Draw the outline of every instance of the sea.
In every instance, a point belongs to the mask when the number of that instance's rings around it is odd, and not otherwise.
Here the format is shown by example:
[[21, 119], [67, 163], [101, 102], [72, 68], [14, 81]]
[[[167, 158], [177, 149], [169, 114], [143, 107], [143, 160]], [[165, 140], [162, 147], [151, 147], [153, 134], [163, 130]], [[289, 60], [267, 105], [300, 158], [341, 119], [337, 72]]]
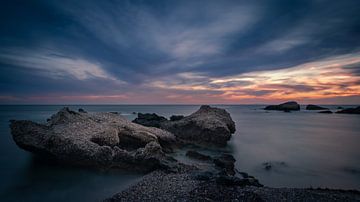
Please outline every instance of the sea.
[[[355, 189], [360, 190], [360, 115], [342, 114], [323, 114], [305, 110], [303, 105], [301, 111], [287, 113], [279, 111], [265, 111], [263, 105], [212, 105], [228, 110], [236, 124], [236, 130], [227, 146], [221, 150], [232, 154], [236, 159], [236, 169], [256, 177], [265, 186], [275, 187], [316, 188]], [[121, 191], [140, 180], [143, 174], [126, 171], [88, 169], [76, 167], [55, 165], [19, 148], [14, 142], [10, 133], [9, 120], [30, 120], [41, 123], [65, 106], [57, 105], [1, 105], [0, 110], [0, 201], [68, 201], [100, 201]], [[137, 116], [132, 112], [151, 113], [156, 113], [168, 118], [172, 115], [189, 115], [198, 109], [200, 105], [66, 105], [74, 110], [81, 108], [89, 112], [118, 112], [129, 120], [133, 120]], [[203, 148], [202, 152], [216, 155], [219, 151], [213, 148]], [[175, 157], [181, 160], [186, 159], [184, 151], [178, 151]], [[328, 105], [327, 107], [333, 111], [337, 111], [338, 105]], [[345, 108], [350, 106], [340, 106]]]

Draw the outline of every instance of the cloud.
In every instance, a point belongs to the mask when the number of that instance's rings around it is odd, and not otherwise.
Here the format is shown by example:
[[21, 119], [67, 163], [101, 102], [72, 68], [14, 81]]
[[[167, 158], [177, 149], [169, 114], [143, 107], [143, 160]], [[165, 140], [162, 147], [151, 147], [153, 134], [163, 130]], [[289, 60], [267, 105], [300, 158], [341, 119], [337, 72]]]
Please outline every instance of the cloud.
[[89, 61], [79, 58], [74, 58], [63, 55], [63, 54], [48, 50], [46, 51], [28, 50], [15, 49], [11, 50], [4, 50], [0, 51], [0, 59], [3, 64], [7, 64], [20, 66], [25, 68], [29, 68], [38, 71], [40, 74], [56, 79], [63, 77], [72, 77], [79, 80], [82, 80], [94, 78], [99, 78], [113, 80], [117, 80], [116, 78], [109, 74], [98, 64], [89, 62]]

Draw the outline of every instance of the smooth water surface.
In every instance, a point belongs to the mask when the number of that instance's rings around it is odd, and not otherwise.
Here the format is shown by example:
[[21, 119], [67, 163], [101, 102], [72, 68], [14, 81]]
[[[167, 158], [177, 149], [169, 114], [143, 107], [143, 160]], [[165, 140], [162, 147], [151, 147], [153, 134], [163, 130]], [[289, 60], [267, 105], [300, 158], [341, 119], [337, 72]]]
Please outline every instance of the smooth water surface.
[[[288, 113], [272, 111], [268, 113], [260, 108], [264, 106], [253, 106], [245, 105], [227, 106], [223, 105], [218, 107], [224, 108], [229, 112], [236, 123], [237, 130], [228, 145], [224, 150], [232, 152], [237, 160], [236, 165], [237, 169], [256, 176], [264, 185], [278, 187], [322, 187], [352, 189], [360, 189], [360, 115], [332, 114], [320, 114], [315, 111], [305, 111]], [[22, 106], [0, 106], [0, 198], [5, 201], [98, 201], [124, 189], [141, 178], [140, 174], [110, 171], [99, 171], [80, 168], [62, 167], [47, 164], [34, 159], [31, 154], [18, 148], [13, 141], [10, 134], [9, 119], [27, 119], [39, 122], [43, 122], [63, 106]], [[82, 108], [90, 112], [100, 111], [119, 112], [130, 120], [136, 117], [131, 112], [153, 112], [168, 117], [174, 114], [188, 115], [197, 110], [199, 106], [184, 105], [180, 106], [172, 105], [89, 105], [87, 106], [69, 106], [75, 110]], [[264, 169], [264, 162], [270, 162], [273, 166], [268, 170]], [[328, 106], [335, 112], [337, 106]]]

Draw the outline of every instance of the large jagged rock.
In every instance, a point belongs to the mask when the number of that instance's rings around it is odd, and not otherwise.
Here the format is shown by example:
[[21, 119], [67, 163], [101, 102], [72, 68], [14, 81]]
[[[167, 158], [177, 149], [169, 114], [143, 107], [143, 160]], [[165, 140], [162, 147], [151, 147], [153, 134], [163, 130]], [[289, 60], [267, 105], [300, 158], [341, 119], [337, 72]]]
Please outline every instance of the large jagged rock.
[[265, 107], [264, 109], [267, 110], [271, 110], [288, 111], [298, 111], [300, 110], [300, 106], [297, 102], [293, 101], [288, 102], [277, 105], [270, 105]]
[[310, 104], [306, 106], [306, 110], [328, 110], [328, 108], [326, 108], [316, 105], [315, 105]]
[[360, 106], [359, 106], [355, 108], [349, 108], [338, 111], [335, 113], [346, 114], [360, 114]]
[[51, 117], [46, 124], [40, 124], [29, 121], [11, 121], [10, 127], [13, 138], [17, 145], [23, 149], [37, 154], [41, 154], [49, 156], [61, 161], [79, 165], [107, 168], [111, 167], [144, 171], [149, 171], [168, 165], [167, 157], [163, 151], [163, 147], [174, 143], [175, 139], [174, 135], [166, 131], [156, 128], [145, 127], [131, 122], [120, 116], [110, 113], [81, 113], [69, 110], [68, 108], [64, 108]]
[[230, 115], [226, 110], [208, 106], [203, 104], [198, 111], [177, 121], [165, 121], [160, 124], [160, 128], [164, 129], [174, 134], [177, 138], [177, 139], [186, 143], [201, 144], [210, 144], [220, 146], [225, 146], [228, 140], [230, 140], [231, 136], [235, 131], [235, 124]]

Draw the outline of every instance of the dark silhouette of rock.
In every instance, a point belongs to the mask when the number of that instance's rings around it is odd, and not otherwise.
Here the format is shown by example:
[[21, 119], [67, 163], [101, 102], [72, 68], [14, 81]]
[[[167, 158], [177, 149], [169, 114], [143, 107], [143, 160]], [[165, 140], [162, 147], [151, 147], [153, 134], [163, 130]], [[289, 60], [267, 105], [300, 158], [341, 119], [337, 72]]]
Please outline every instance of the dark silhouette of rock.
[[270, 105], [265, 107], [264, 109], [266, 110], [270, 110], [287, 111], [298, 111], [300, 110], [300, 106], [297, 102], [291, 101], [289, 102], [284, 103], [277, 105]]
[[334, 113], [333, 112], [329, 110], [324, 110], [326, 111], [319, 111], [318, 113], [330, 114]]
[[78, 112], [83, 113], [87, 113], [84, 109], [80, 108], [79, 107]]
[[328, 110], [328, 108], [326, 108], [316, 105], [310, 105], [312, 104], [306, 106], [306, 110]]
[[143, 126], [154, 127], [160, 128], [160, 124], [163, 122], [168, 121], [165, 117], [157, 115], [158, 114], [152, 113], [153, 114], [148, 113], [142, 114], [144, 113], [138, 113], [138, 117], [134, 120], [132, 121], [135, 123], [143, 125]]
[[347, 108], [336, 112], [336, 113], [345, 114], [360, 114], [360, 106], [359, 106], [355, 108]]
[[235, 131], [235, 124], [230, 115], [226, 110], [208, 106], [203, 104], [198, 111], [177, 121], [167, 121], [161, 122], [160, 127], [161, 128], [171, 132], [180, 140], [185, 143], [202, 144], [210, 144], [220, 146], [225, 146], [227, 142]]
[[213, 159], [210, 156], [202, 154], [196, 151], [190, 150], [186, 152], [186, 157], [187, 155], [190, 159], [191, 158], [204, 161], [209, 161]]
[[119, 168], [143, 171], [148, 171], [163, 167], [169, 164], [166, 156], [163, 151], [161, 145], [172, 144], [175, 140], [174, 135], [161, 129], [145, 127], [131, 122], [123, 117], [109, 113], [80, 113], [72, 111], [67, 108], [64, 108], [56, 114], [52, 116], [46, 124], [40, 124], [30, 121], [17, 121], [13, 120], [10, 125], [13, 138], [17, 145], [23, 149], [37, 154], [49, 156], [63, 162], [85, 166], [90, 166], [100, 168]]
[[173, 115], [170, 117], [170, 121], [177, 121], [182, 119], [183, 118], [185, 117], [182, 115]]

